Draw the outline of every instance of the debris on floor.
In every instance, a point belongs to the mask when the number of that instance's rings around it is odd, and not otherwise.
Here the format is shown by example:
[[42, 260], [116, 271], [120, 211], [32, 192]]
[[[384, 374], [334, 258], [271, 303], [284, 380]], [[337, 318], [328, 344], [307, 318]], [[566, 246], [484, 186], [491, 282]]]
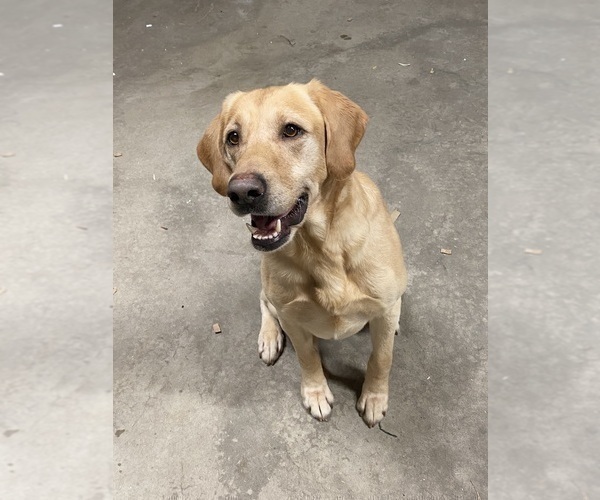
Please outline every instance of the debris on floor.
[[295, 46], [296, 42], [281, 34], [279, 36], [283, 38], [288, 42], [291, 47]]
[[391, 217], [392, 222], [395, 222], [398, 218], [400, 216], [400, 212], [397, 210], [393, 210], [390, 215]]
[[115, 435], [117, 438], [121, 436], [120, 435], [124, 433], [126, 431], [123, 429], [119, 429], [115, 431]]
[[168, 230], [168, 228], [164, 226], [160, 226], [160, 228], [164, 230]]
[[481, 497], [474, 484], [472, 480], [470, 480], [472, 486], [475, 491], [477, 500], [481, 500]]
[[16, 154], [14, 152], [10, 152], [4, 152], [0, 153], [0, 157], [1, 156], [4, 158], [14, 157]]
[[451, 249], [447, 249], [443, 248], [439, 251], [443, 254], [446, 255], [450, 255], [452, 254], [452, 250]]
[[524, 252], [527, 254], [536, 255], [540, 255], [544, 252], [540, 249], [537, 249], [525, 248]]
[[116, 294], [117, 290], [117, 287], [113, 287], [113, 295]]
[[410, 63], [402, 63], [400, 62], [397, 64], [403, 67], [411, 66], [410, 65]]
[[216, 323], [212, 325], [213, 332], [216, 334], [222, 333], [222, 331], [220, 325], [217, 323]]
[[398, 438], [398, 436], [390, 432], [389, 432], [382, 428], [381, 423], [380, 421], [378, 425], [378, 426], [380, 430], [386, 434], [395, 438]]
[[122, 155], [122, 153], [120, 152], [116, 152], [112, 155], [115, 157], [121, 157]]

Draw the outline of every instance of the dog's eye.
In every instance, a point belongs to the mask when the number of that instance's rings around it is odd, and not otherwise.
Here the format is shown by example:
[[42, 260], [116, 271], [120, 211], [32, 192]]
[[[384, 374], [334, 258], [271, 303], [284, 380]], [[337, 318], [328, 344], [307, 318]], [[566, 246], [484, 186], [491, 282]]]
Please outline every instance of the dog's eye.
[[226, 139], [228, 143], [229, 144], [234, 146], [239, 144], [239, 140], [240, 138], [238, 132], [234, 131], [227, 133], [227, 137]]
[[302, 130], [297, 125], [291, 124], [286, 124], [283, 130], [283, 133], [285, 137], [294, 137], [300, 134]]

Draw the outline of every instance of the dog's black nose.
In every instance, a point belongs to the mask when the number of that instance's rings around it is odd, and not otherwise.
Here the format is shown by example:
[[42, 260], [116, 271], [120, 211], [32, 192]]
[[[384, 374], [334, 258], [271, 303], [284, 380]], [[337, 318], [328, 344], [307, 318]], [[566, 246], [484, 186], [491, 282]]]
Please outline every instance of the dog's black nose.
[[227, 195], [234, 204], [240, 208], [244, 207], [251, 208], [255, 207], [260, 202], [261, 202], [266, 191], [266, 184], [262, 176], [251, 173], [240, 174], [234, 175], [229, 182]]

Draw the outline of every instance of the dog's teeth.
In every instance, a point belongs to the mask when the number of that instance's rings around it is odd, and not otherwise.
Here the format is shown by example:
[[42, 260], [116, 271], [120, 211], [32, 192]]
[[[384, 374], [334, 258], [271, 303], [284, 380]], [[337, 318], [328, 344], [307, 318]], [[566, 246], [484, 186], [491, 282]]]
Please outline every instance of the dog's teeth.
[[246, 225], [249, 231], [253, 234], [259, 229], [255, 227], [248, 223], [246, 223]]
[[282, 232], [281, 231], [281, 219], [277, 219], [276, 226], [276, 233]]
[[262, 240], [273, 239], [277, 238], [280, 234], [279, 232], [275, 232], [268, 234], [258, 234], [256, 231], [256, 228], [252, 228], [255, 229], [255, 230], [252, 235], [252, 238], [259, 240]]

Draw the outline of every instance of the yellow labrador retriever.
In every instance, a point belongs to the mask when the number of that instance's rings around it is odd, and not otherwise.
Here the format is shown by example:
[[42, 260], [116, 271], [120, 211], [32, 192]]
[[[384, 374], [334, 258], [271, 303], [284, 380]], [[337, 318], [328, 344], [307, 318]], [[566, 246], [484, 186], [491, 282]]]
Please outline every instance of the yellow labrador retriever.
[[333, 91], [315, 79], [307, 84], [293, 84], [230, 94], [224, 101], [221, 113], [212, 121], [197, 147], [198, 158], [212, 174], [212, 186], [220, 195], [229, 197], [231, 210], [239, 216], [250, 215], [251, 245], [264, 253], [261, 270], [262, 288], [260, 303], [262, 320], [258, 341], [260, 358], [267, 364], [275, 363], [283, 348], [283, 330], [293, 343], [301, 369], [301, 394], [304, 406], [317, 420], [328, 420], [334, 398], [325, 378], [318, 350], [318, 339], [342, 339], [356, 333], [369, 323], [373, 350], [368, 362], [365, 380], [356, 408], [371, 428], [384, 417], [388, 407], [388, 381], [392, 360], [394, 336], [398, 327], [402, 297], [407, 281], [400, 240], [378, 188], [365, 174], [355, 171], [355, 151], [363, 136], [368, 118], [362, 109], [339, 92]]

